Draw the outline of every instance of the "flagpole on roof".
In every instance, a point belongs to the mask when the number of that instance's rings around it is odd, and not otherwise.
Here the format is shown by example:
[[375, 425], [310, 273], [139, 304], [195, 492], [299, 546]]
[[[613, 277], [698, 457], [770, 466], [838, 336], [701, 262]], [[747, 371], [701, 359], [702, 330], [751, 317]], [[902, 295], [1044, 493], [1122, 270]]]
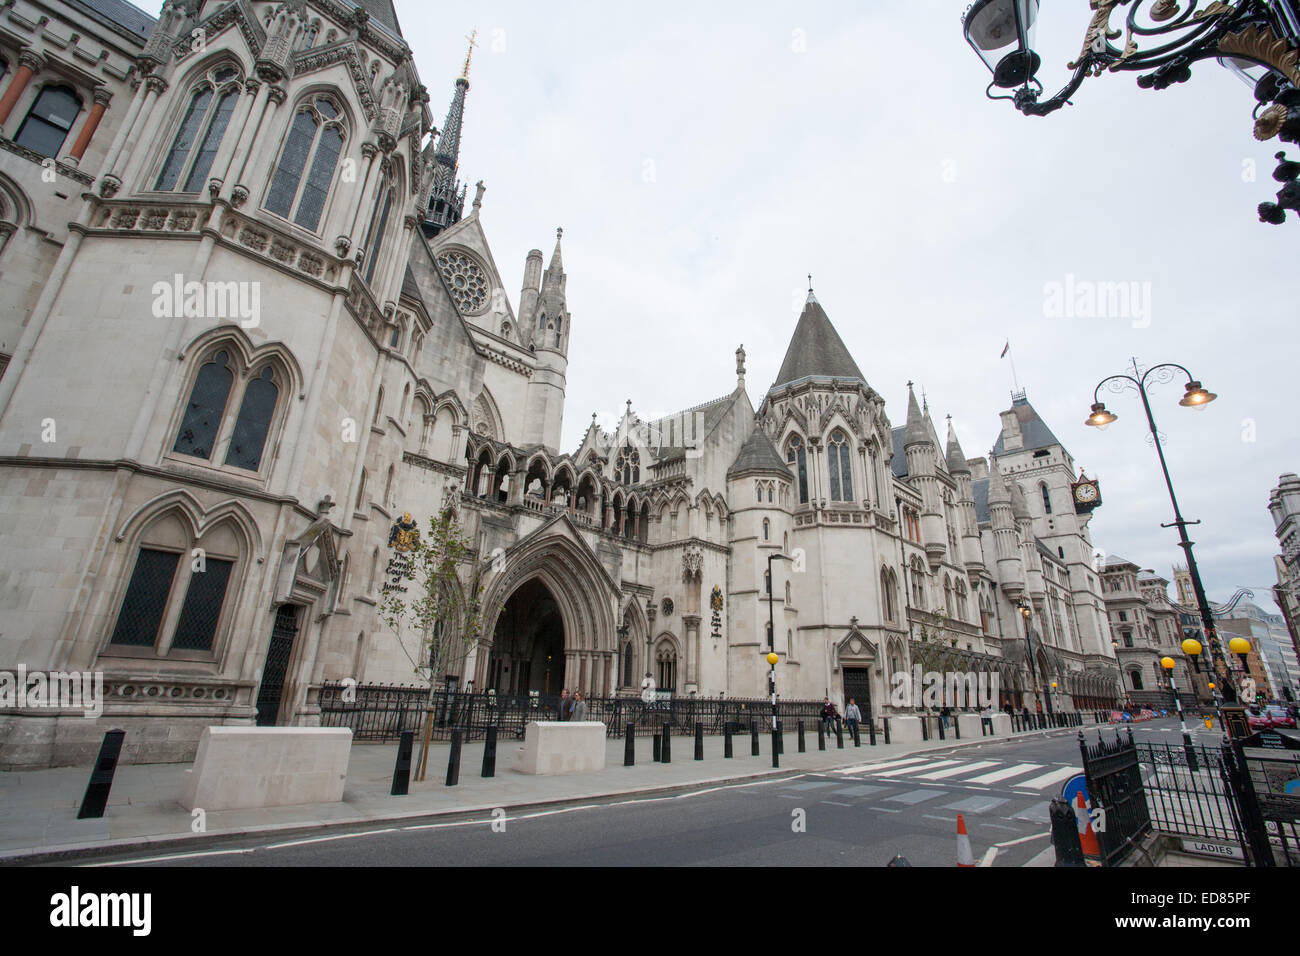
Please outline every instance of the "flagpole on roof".
[[1010, 353], [1009, 338], [1002, 352], [1002, 357], [1006, 357], [1010, 360], [1010, 365], [1013, 377], [1013, 384], [1015, 392], [1018, 393], [1021, 391], [1018, 382], [1018, 378], [1014, 363], [1014, 357]]

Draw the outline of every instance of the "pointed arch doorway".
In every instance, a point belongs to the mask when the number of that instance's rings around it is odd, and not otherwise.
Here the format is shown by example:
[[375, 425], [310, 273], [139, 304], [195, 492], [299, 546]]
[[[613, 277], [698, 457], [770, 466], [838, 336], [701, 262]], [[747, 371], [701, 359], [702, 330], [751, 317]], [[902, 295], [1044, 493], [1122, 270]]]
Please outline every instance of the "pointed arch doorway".
[[500, 694], [525, 694], [534, 690], [544, 696], [556, 696], [563, 686], [565, 666], [565, 635], [563, 618], [554, 596], [541, 579], [533, 578], [519, 586], [505, 603], [494, 627], [492, 646], [488, 661], [488, 687]]

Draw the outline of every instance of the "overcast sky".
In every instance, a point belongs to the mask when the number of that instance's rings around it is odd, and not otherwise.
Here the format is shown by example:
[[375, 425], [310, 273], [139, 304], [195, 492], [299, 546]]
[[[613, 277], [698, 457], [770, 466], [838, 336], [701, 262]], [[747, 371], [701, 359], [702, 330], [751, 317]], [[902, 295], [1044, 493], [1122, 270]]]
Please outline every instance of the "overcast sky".
[[[1204, 523], [1192, 531], [1206, 588], [1219, 601], [1245, 585], [1268, 612], [1276, 544], [1266, 502], [1281, 472], [1300, 471], [1294, 420], [1297, 358], [1296, 216], [1280, 228], [1258, 223], [1255, 206], [1276, 193], [1273, 153], [1287, 145], [1253, 139], [1250, 88], [1213, 62], [1198, 64], [1190, 82], [1159, 92], [1138, 89], [1134, 73], [1088, 79], [1071, 105], [1046, 118], [1029, 118], [984, 96], [990, 75], [961, 37], [962, 0], [805, 4], [742, 2], [627, 4], [396, 0], [398, 15], [440, 126], [471, 28], [479, 29], [460, 154], [462, 179], [487, 185], [482, 220], [515, 307], [527, 250], [550, 252], [561, 225], [572, 327], [563, 447], [574, 449], [594, 410], [610, 423], [628, 400], [647, 419], [710, 400], [735, 388], [734, 349], [743, 342], [748, 354], [748, 393], [756, 407], [778, 371], [812, 272], [817, 295], [896, 425], [905, 421], [907, 380], [923, 385], [938, 427], [950, 413], [969, 457], [988, 453], [1010, 400], [1012, 366], [998, 356], [1006, 339], [1028, 398], [1080, 464], [1101, 482], [1104, 500], [1091, 525], [1095, 545], [1166, 575], [1180, 556], [1168, 498], [1136, 394], [1106, 396], [1120, 420], [1103, 432], [1083, 426], [1097, 381], [1129, 363], [1182, 362], [1220, 398], [1204, 410], [1182, 409], [1180, 383], [1157, 387], [1151, 396], [1183, 514]], [[1049, 95], [1065, 82], [1089, 20], [1085, 3], [1045, 3], [1037, 42]], [[1139, 297], [1120, 318], [1053, 314], [1048, 285], [1133, 282]]]

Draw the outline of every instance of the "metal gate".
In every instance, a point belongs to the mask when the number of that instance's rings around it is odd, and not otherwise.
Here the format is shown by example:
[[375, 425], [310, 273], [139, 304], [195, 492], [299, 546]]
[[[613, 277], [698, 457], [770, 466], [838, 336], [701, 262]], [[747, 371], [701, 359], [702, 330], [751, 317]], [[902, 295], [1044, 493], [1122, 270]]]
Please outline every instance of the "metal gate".
[[1267, 730], [1232, 741], [1230, 776], [1239, 801], [1243, 824], [1255, 866], [1300, 866], [1300, 742], [1292, 736]]
[[1113, 866], [1121, 862], [1135, 844], [1152, 830], [1152, 823], [1143, 786], [1141, 769], [1131, 728], [1127, 728], [1127, 741], [1123, 739], [1117, 729], [1114, 742], [1106, 742], [1099, 736], [1095, 744], [1088, 743], [1080, 730], [1079, 739], [1088, 790], [1094, 807], [1104, 807], [1106, 824], [1097, 834], [1103, 866]]
[[866, 668], [846, 667], [843, 670], [844, 692], [844, 705], [846, 709], [849, 699], [854, 699], [862, 714], [864, 724], [869, 724], [872, 720], [870, 674], [870, 670]]
[[275, 726], [281, 702], [286, 675], [298, 629], [298, 609], [296, 605], [284, 604], [278, 608], [265, 661], [262, 670], [262, 678], [257, 699], [257, 714], [256, 725], [261, 726]]

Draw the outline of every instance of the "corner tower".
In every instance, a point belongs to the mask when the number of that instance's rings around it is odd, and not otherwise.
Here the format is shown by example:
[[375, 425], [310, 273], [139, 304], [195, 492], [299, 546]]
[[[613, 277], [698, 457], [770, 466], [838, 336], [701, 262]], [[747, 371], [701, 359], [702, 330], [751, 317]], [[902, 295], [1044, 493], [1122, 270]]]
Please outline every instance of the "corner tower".
[[561, 432], [567, 373], [567, 354], [571, 318], [566, 305], [566, 276], [563, 268], [561, 249], [562, 229], [557, 229], [557, 238], [550, 264], [540, 278], [540, 290], [534, 285], [536, 272], [540, 265], [540, 255], [530, 252], [526, 265], [520, 320], [525, 330], [525, 338], [536, 357], [536, 366], [528, 386], [524, 442], [541, 444], [553, 452], [558, 450]]

